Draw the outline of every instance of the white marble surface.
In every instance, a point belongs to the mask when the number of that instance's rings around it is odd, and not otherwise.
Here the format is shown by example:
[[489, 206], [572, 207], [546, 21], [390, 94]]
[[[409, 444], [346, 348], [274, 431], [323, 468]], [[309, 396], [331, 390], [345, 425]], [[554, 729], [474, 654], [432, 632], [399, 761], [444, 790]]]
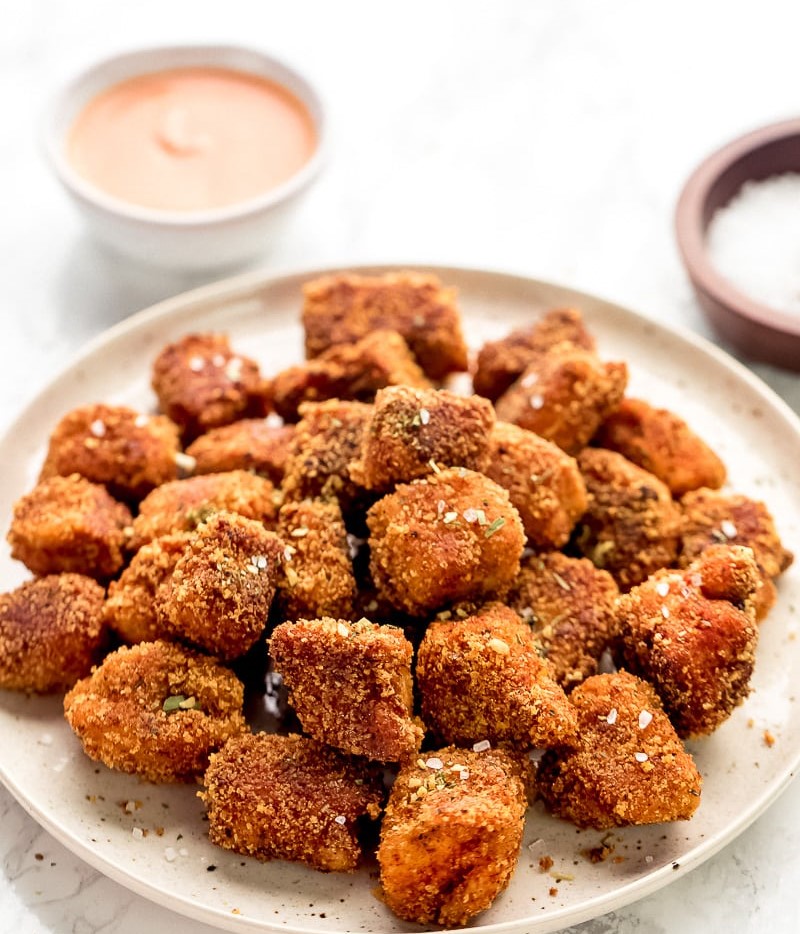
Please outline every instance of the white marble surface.
[[[526, 273], [591, 291], [653, 316], [709, 334], [680, 266], [672, 231], [672, 211], [684, 177], [707, 152], [747, 128], [797, 115], [797, 43], [800, 9], [793, 0], [748, 3], [674, 0], [671, 4], [580, 0], [379, 4], [343, 2], [166, 2], [106, 3], [99, 0], [3, 0], [0, 34], [0, 251], [3, 366], [0, 370], [0, 424], [5, 425], [24, 402], [89, 338], [131, 312], [202, 280], [148, 274], [108, 258], [92, 245], [40, 158], [35, 123], [49, 92], [69, 72], [110, 51], [142, 43], [181, 41], [245, 41], [286, 55], [316, 78], [328, 98], [332, 120], [332, 160], [281, 241], [264, 254], [263, 267], [273, 270], [370, 261], [452, 263]], [[638, 904], [571, 929], [582, 934], [613, 932], [794, 932], [800, 929], [800, 786], [796, 782], [749, 830], [700, 868]], [[212, 930], [152, 905], [95, 872], [40, 830], [4, 790], [0, 790], [0, 930], [28, 934], [131, 934], [145, 930], [183, 934]], [[753, 368], [799, 412], [800, 377], [761, 366]]]

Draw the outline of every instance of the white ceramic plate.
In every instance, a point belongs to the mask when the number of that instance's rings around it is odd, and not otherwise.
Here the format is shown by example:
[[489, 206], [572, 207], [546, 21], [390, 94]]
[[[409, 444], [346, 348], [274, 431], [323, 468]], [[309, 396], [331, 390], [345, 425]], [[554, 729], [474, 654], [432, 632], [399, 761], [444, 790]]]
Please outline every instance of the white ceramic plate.
[[[281, 862], [262, 864], [213, 847], [206, 839], [202, 806], [191, 787], [156, 787], [110, 771], [86, 758], [63, 720], [58, 698], [29, 698], [0, 691], [1, 779], [26, 809], [56, 838], [106, 875], [168, 908], [231, 931], [386, 932], [422, 930], [398, 921], [375, 896], [374, 866], [355, 875], [323, 874]], [[752, 696], [714, 736], [691, 745], [704, 778], [702, 803], [692, 822], [621, 830], [606, 836], [553, 819], [537, 805], [530, 812], [519, 866], [509, 888], [473, 927], [484, 932], [547, 932], [597, 916], [653, 892], [712, 855], [750, 824], [789, 782], [800, 761], [800, 709], [794, 697], [800, 678], [800, 640], [795, 638], [800, 602], [800, 571], [794, 567], [781, 580], [779, 602], [762, 628]], [[800, 424], [788, 408], [747, 371], [707, 343], [590, 296], [532, 280], [502, 274], [446, 268], [430, 270], [459, 288], [467, 335], [473, 347], [527, 321], [544, 308], [568, 305], [580, 306], [605, 358], [626, 359], [631, 371], [630, 392], [678, 412], [717, 449], [729, 467], [731, 488], [768, 502], [788, 548], [800, 546]], [[301, 357], [300, 287], [310, 273], [273, 278], [248, 275], [182, 295], [128, 320], [98, 339], [27, 408], [0, 444], [0, 512], [7, 524], [14, 500], [34, 483], [50, 430], [64, 412], [80, 404], [103, 400], [150, 409], [149, 365], [162, 344], [191, 330], [215, 329], [229, 332], [235, 347], [258, 358], [267, 373]], [[4, 550], [0, 560], [0, 588], [9, 590], [28, 575]], [[604, 838], [615, 847], [612, 857], [594, 865], [584, 854]], [[550, 873], [540, 871], [539, 858], [548, 854], [554, 862]], [[776, 738], [772, 748], [764, 744], [765, 729]], [[131, 814], [123, 804], [141, 802]], [[140, 840], [132, 829], [148, 831]]]

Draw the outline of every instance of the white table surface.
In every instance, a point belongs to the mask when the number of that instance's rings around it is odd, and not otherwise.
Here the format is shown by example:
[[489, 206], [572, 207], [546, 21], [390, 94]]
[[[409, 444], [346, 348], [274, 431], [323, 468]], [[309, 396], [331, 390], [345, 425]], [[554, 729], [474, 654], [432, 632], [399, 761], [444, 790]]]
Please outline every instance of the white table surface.
[[[333, 158], [282, 238], [261, 261], [265, 270], [375, 262], [471, 265], [527, 274], [584, 289], [711, 337], [685, 277], [673, 240], [673, 210], [682, 182], [702, 156], [729, 139], [760, 124], [797, 116], [800, 9], [794, 0], [647, 3], [579, 0], [381, 4], [342, 2], [219, 2], [3, 0], [0, 33], [0, 241], [2, 349], [0, 425], [8, 420], [87, 339], [132, 312], [204, 280], [143, 273], [103, 254], [89, 240], [39, 155], [35, 121], [57, 82], [98, 56], [137, 44], [182, 41], [237, 41], [261, 45], [294, 61], [322, 86], [331, 110]], [[582, 934], [614, 932], [795, 932], [800, 930], [800, 784], [795, 782], [752, 827], [701, 867], [639, 903], [571, 929]], [[144, 931], [201, 934], [212, 931], [135, 896], [90, 868], [41, 830], [4, 789], [0, 789], [0, 930], [28, 934], [132, 934]], [[752, 368], [800, 412], [800, 376], [756, 365]]]

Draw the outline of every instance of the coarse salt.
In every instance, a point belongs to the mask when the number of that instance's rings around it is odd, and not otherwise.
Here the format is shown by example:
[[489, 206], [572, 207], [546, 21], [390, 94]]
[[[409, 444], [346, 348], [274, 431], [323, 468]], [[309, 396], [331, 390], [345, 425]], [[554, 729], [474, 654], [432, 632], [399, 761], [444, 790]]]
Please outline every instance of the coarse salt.
[[670, 614], [669, 608], [666, 606], [662, 606], [661, 609], [661, 614], [664, 619], [665, 619], [669, 618]]
[[441, 759], [437, 757], [430, 757], [425, 761], [425, 765], [428, 769], [435, 770], [441, 770], [443, 767], [443, 763]]
[[646, 762], [648, 759], [648, 755], [643, 752], [637, 752], [634, 756], [637, 762], [642, 763]]
[[653, 716], [649, 711], [644, 710], [640, 712], [638, 719], [638, 725], [640, 730], [644, 730], [652, 722]]
[[520, 383], [523, 388], [529, 388], [537, 382], [539, 378], [537, 373], [534, 372], [526, 374], [521, 380]]
[[214, 366], [218, 367], [222, 367], [226, 364], [226, 359], [224, 355], [220, 354], [215, 354], [212, 358], [212, 362]]
[[164, 851], [164, 857], [167, 862], [172, 862], [176, 859], [177, 855], [176, 850], [172, 847], [167, 847]]
[[419, 419], [421, 424], [425, 425], [429, 424], [430, 420], [430, 413], [427, 409], [423, 408], [419, 410]]
[[138, 827], [133, 827], [131, 832], [134, 839], [139, 840], [143, 839], [144, 835], [142, 828]]
[[227, 364], [225, 368], [225, 374], [231, 381], [235, 382], [240, 379], [242, 370], [243, 363], [241, 359], [237, 357], [233, 357]]
[[334, 820], [336, 824], [342, 825], [342, 826], [346, 824], [346, 819], [345, 815], [337, 815]]
[[529, 402], [531, 408], [535, 410], [539, 410], [543, 407], [544, 403], [544, 399], [539, 393], [530, 397]]
[[135, 427], [140, 428], [146, 427], [149, 423], [150, 417], [144, 414], [140, 414], [135, 417], [134, 423]]
[[610, 726], [617, 722], [618, 712], [616, 708], [612, 708], [609, 712], [606, 718], [606, 721]]
[[669, 594], [670, 586], [668, 581], [660, 581], [656, 586], [656, 593], [661, 597], [665, 597]]
[[478, 753], [482, 752], [487, 751], [491, 748], [491, 744], [489, 740], [485, 739], [475, 743], [472, 748], [474, 752]]
[[200, 372], [204, 369], [205, 362], [203, 358], [199, 356], [194, 356], [190, 358], [188, 365], [190, 370], [196, 373]]
[[48, 733], [43, 733], [39, 739], [39, 744], [44, 746], [48, 746], [52, 745], [53, 739], [52, 734]]
[[89, 430], [94, 437], [100, 438], [106, 435], [106, 424], [100, 419], [96, 419], [89, 425]]
[[136, 804], [134, 800], [128, 800], [125, 805], [125, 810], [127, 813], [131, 813], [135, 812], [136, 808]]
[[195, 458], [183, 452], [176, 452], [174, 456], [175, 463], [179, 470], [188, 474], [194, 471], [197, 463]]
[[729, 539], [734, 539], [737, 535], [737, 528], [735, 524], [729, 520], [724, 520], [720, 526], [721, 532]]

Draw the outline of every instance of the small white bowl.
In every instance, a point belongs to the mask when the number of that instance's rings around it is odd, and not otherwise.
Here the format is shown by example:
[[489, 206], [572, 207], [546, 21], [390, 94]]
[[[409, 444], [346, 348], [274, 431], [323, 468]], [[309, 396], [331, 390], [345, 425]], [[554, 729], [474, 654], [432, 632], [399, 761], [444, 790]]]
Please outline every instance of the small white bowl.
[[[85, 218], [93, 235], [111, 249], [143, 263], [163, 268], [189, 270], [219, 269], [245, 263], [268, 250], [299, 197], [320, 170], [325, 154], [325, 113], [320, 95], [302, 75], [272, 55], [242, 46], [162, 46], [126, 52], [97, 63], [66, 84], [56, 95], [45, 112], [43, 127], [44, 146], [51, 166]], [[316, 128], [317, 144], [311, 159], [283, 184], [240, 203], [216, 209], [180, 212], [155, 210], [118, 199], [97, 188], [75, 171], [66, 156], [65, 141], [70, 128], [83, 107], [96, 95], [112, 85], [138, 75], [182, 67], [209, 66], [239, 70], [267, 78], [287, 88], [307, 107]]]

